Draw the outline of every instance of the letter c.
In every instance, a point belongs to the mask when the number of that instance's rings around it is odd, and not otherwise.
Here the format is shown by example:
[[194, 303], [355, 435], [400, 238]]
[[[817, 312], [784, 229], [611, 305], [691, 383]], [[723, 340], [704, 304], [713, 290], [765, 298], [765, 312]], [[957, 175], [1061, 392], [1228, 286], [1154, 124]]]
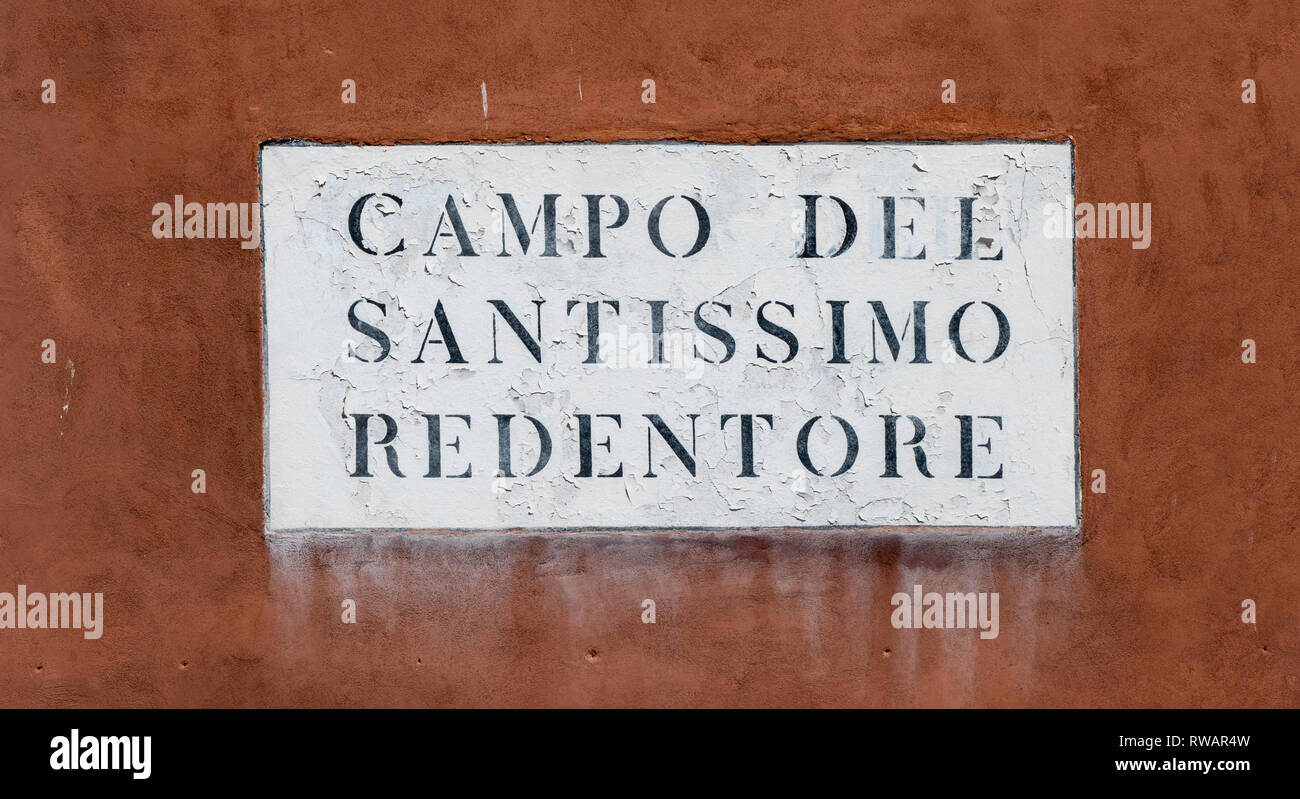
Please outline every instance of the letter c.
[[[365, 245], [360, 228], [361, 214], [365, 204], [368, 200], [376, 195], [372, 193], [364, 195], [357, 200], [352, 207], [349, 216], [349, 233], [352, 240], [357, 247], [369, 255], [378, 255], [377, 251], [370, 249]], [[404, 238], [391, 250], [383, 255], [391, 255], [404, 250]], [[386, 193], [382, 195], [396, 202], [399, 208], [403, 205], [401, 198], [391, 194]]]

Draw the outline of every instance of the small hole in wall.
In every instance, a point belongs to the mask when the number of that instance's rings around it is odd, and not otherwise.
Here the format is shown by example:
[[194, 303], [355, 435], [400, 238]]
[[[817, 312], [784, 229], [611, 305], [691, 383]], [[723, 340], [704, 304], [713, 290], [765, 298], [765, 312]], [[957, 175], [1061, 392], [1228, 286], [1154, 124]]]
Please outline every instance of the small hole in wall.
[[883, 655], [886, 659], [890, 657], [892, 653], [891, 649], [887, 648], [883, 651]]
[[594, 663], [599, 660], [599, 654], [597, 650], [593, 648], [589, 648], [585, 653], [585, 657], [588, 662]]
[[43, 667], [42, 665], [38, 665], [35, 667], [35, 671], [39, 673], [43, 671]]
[[422, 658], [418, 657], [417, 658], [417, 665], [422, 665]]
[[182, 661], [180, 664], [180, 668], [183, 670], [188, 668], [188, 661]]

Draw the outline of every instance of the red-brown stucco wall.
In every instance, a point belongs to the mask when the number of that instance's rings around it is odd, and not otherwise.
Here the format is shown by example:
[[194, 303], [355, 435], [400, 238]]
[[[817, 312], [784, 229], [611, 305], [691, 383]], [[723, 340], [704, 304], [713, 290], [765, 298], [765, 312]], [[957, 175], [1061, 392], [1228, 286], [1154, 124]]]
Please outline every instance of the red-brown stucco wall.
[[[785, 4], [751, 3], [126, 3], [9, 3], [0, 8], [0, 407], [0, 590], [104, 591], [105, 636], [90, 642], [75, 631], [0, 630], [0, 704], [8, 706], [484, 705], [1279, 706], [1300, 700], [1296, 286], [1300, 11], [1291, 3], [947, 2]], [[1150, 250], [1119, 240], [1078, 241], [1079, 393], [1082, 474], [1106, 470], [1107, 494], [1083, 493], [1082, 542], [1004, 533], [791, 532], [419, 535], [263, 538], [261, 256], [231, 240], [155, 240], [150, 207], [179, 193], [199, 202], [256, 202], [258, 142], [281, 138], [360, 142], [673, 139], [755, 141], [1072, 137], [1080, 202], [1152, 202], [1154, 231]], [[1001, 592], [999, 638], [891, 628], [889, 597], [914, 585]], [[342, 599], [357, 600], [358, 624], [340, 623]], [[357, 81], [357, 104], [340, 103], [340, 81]], [[941, 80], [956, 80], [958, 103], [940, 103]], [[1257, 341], [1258, 364], [1241, 363], [1242, 339]], [[42, 340], [57, 341], [58, 363], [41, 363]], [[657, 623], [641, 624], [642, 599], [656, 600]], [[1258, 603], [1258, 624], [1241, 622], [1244, 598]], [[1258, 83], [1258, 103], [1240, 101], [1244, 78]], [[190, 492], [194, 468], [206, 470], [207, 494]], [[43, 79], [56, 80], [57, 103], [40, 102]], [[643, 78], [656, 80], [657, 103], [641, 102]]]

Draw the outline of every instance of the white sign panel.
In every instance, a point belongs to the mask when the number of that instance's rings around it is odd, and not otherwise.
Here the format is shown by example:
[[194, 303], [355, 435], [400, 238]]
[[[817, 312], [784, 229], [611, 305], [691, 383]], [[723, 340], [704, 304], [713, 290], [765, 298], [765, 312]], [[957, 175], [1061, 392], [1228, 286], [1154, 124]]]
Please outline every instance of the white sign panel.
[[1072, 152], [1067, 143], [980, 142], [738, 145], [672, 143], [352, 146], [267, 144], [261, 154], [265, 279], [267, 530], [332, 529], [723, 528], [919, 526], [1078, 527], [1074, 253], [1069, 231], [1053, 236], [1052, 218], [1073, 219]]

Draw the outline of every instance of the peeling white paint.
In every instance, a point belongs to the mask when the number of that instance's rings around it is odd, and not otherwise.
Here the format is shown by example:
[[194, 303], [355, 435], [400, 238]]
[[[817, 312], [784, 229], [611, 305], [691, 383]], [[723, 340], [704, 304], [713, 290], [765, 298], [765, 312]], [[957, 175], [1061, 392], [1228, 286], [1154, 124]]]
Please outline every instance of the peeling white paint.
[[[559, 527], [722, 527], [920, 525], [1072, 527], [1077, 524], [1072, 242], [1043, 236], [1043, 210], [1049, 203], [1072, 204], [1070, 150], [1065, 144], [812, 144], [763, 146], [666, 144], [575, 145], [268, 146], [263, 152], [268, 408], [267, 442], [268, 530]], [[722, 351], [695, 327], [692, 311], [702, 302], [731, 305], [731, 319], [707, 305], [704, 316], [736, 337], [736, 355], [729, 363], [636, 369], [637, 353], [601, 350], [606, 364], [587, 364], [585, 302], [619, 300], [619, 316], [601, 306], [602, 333], [650, 336], [650, 300], [666, 300], [665, 332]], [[649, 211], [663, 198], [683, 194], [706, 207], [712, 227], [707, 245], [693, 258], [669, 257], [650, 244]], [[498, 446], [495, 414], [528, 414], [545, 423], [553, 439], [552, 459], [535, 477], [496, 477]], [[843, 198], [857, 215], [858, 239], [839, 257], [801, 258], [805, 193]], [[900, 330], [916, 301], [926, 301], [928, 363], [913, 363], [910, 325], [897, 363], [877, 332], [878, 364], [872, 360], [872, 300], [881, 301]], [[382, 449], [370, 446], [371, 478], [349, 476], [356, 458], [353, 413], [393, 416], [403, 479], [388, 472]], [[961, 328], [967, 348], [987, 356], [998, 336], [992, 316], [977, 311], [986, 300], [1003, 308], [1010, 322], [1010, 345], [992, 364], [942, 358], [951, 315], [962, 303], [975, 302]], [[529, 253], [523, 255], [498, 193], [513, 193], [525, 224], [532, 224], [543, 194], [556, 192], [557, 257], [540, 257], [544, 224], [537, 220]], [[849, 420], [860, 439], [857, 461], [840, 477], [812, 475], [797, 457], [796, 436], [808, 418], [824, 416], [809, 439], [814, 464], [828, 476], [844, 456], [844, 442], [829, 414]], [[603, 258], [589, 258], [586, 194], [619, 195], [630, 208], [625, 225], [600, 230]], [[622, 425], [596, 427], [595, 472], [624, 468], [622, 478], [579, 477], [576, 414], [621, 414]], [[473, 464], [472, 479], [428, 478], [427, 424], [422, 414], [469, 414], [473, 424], [443, 427], [444, 475]], [[348, 324], [347, 308], [363, 297], [386, 307], [365, 315], [392, 339], [391, 359], [375, 364], [347, 356], [350, 348], [372, 358], [379, 345]], [[960, 479], [959, 415], [1001, 416], [1003, 427], [976, 427], [974, 465], [979, 475], [1003, 466], [1002, 479]], [[719, 429], [722, 414], [772, 414], [776, 429], [758, 425], [756, 478], [742, 478], [738, 419]], [[492, 310], [487, 300], [502, 299], [535, 332], [535, 300], [543, 300], [540, 365]], [[691, 476], [645, 420], [656, 413], [689, 445], [689, 414], [699, 413], [695, 476]], [[680, 199], [662, 210], [663, 242], [680, 257], [696, 236], [696, 219]], [[428, 344], [421, 363], [413, 363], [439, 300], [468, 363], [450, 365], [444, 345]], [[782, 359], [787, 346], [756, 324], [758, 306], [774, 299], [795, 306], [794, 317], [769, 304], [767, 317], [798, 335], [799, 351], [788, 364], [763, 361], [756, 348]], [[926, 198], [923, 213], [916, 202], [897, 203], [896, 251], [902, 256], [926, 247], [925, 259], [883, 259], [882, 200], [882, 196]], [[454, 235], [430, 243], [450, 194], [478, 255], [465, 258]], [[540, 449], [531, 426], [517, 416], [511, 429], [516, 475], [528, 470]], [[1001, 260], [960, 259], [959, 197], [972, 197], [976, 254], [1004, 253]], [[829, 200], [819, 203], [818, 252], [828, 256], [844, 231]], [[884, 478], [885, 432], [881, 415], [899, 415], [898, 478]], [[381, 253], [403, 241], [396, 255], [367, 255], [351, 241], [348, 211], [366, 194], [360, 229]], [[831, 300], [845, 300], [846, 364], [832, 364]], [[930, 478], [920, 476], [912, 459], [910, 414], [923, 419]], [[602, 226], [615, 222], [614, 201], [601, 205]], [[501, 363], [491, 364], [494, 316]], [[373, 418], [372, 443], [385, 432]]]

